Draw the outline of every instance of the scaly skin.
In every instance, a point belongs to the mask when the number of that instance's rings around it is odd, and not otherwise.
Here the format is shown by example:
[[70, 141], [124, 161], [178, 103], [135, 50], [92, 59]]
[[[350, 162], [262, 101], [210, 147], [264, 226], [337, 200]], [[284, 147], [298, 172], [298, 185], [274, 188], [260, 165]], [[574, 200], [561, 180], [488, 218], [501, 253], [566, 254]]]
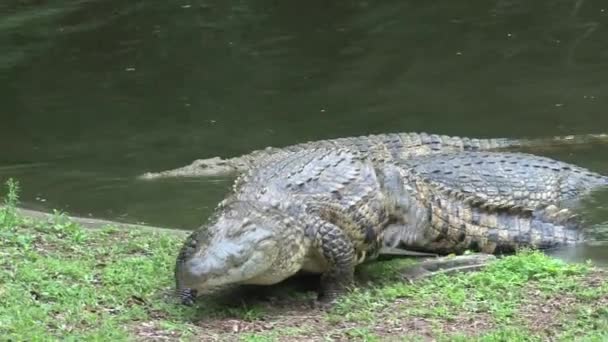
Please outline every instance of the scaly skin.
[[358, 157], [352, 152], [341, 150], [314, 149], [295, 152], [291, 154], [268, 156], [260, 167], [254, 168], [237, 179], [232, 194], [219, 205], [209, 224], [186, 241], [176, 263], [176, 284], [184, 303], [191, 303], [194, 296], [217, 287], [233, 284], [275, 284], [301, 271], [321, 274], [321, 290], [318, 297], [327, 304], [352, 285], [355, 265], [373, 256], [381, 246], [382, 237], [381, 232], [387, 223], [391, 200], [381, 191], [378, 171], [373, 164]]
[[607, 178], [578, 167], [546, 158], [520, 153], [494, 153], [466, 152], [421, 156], [397, 163], [366, 159], [351, 150], [321, 148], [267, 156], [261, 159], [259, 165], [240, 176], [235, 182], [233, 193], [222, 202], [209, 222], [185, 242], [176, 262], [176, 284], [184, 303], [189, 303], [201, 292], [232, 284], [274, 284], [302, 271], [322, 274], [320, 298], [330, 302], [352, 285], [355, 265], [375, 258], [381, 247], [401, 245], [408, 249], [442, 253], [460, 252], [466, 249], [476, 249], [488, 253], [511, 250], [523, 246], [544, 248], [562, 244], [578, 243], [582, 238], [578, 230], [580, 223], [571, 218], [577, 200], [592, 190], [608, 184]]
[[342, 148], [363, 153], [376, 160], [401, 160], [413, 157], [438, 153], [468, 151], [494, 151], [521, 148], [529, 148], [546, 149], [554, 146], [587, 144], [595, 142], [608, 142], [608, 134], [587, 134], [526, 139], [506, 138], [482, 139], [422, 133], [391, 133], [383, 134], [313, 141], [279, 148], [269, 147], [236, 157], [225, 159], [217, 157], [195, 160], [191, 164], [174, 169], [157, 172], [148, 172], [138, 176], [139, 179], [148, 180], [163, 178], [224, 176], [237, 175], [249, 169], [254, 165], [258, 164], [261, 159], [274, 154], [289, 153], [316, 148]]
[[608, 177], [590, 171], [583, 168], [551, 159], [522, 153], [461, 152], [457, 154], [449, 154], [420, 157], [401, 164], [407, 196], [403, 197], [402, 210], [405, 214], [402, 223], [393, 225], [385, 232], [385, 244], [392, 247], [401, 246], [405, 248], [442, 254], [447, 253], [459, 253], [467, 249], [476, 250], [486, 253], [511, 252], [523, 247], [532, 247], [542, 249], [577, 243], [586, 240], [581, 227], [583, 223], [576, 215], [576, 208], [582, 198], [592, 191], [608, 186]]

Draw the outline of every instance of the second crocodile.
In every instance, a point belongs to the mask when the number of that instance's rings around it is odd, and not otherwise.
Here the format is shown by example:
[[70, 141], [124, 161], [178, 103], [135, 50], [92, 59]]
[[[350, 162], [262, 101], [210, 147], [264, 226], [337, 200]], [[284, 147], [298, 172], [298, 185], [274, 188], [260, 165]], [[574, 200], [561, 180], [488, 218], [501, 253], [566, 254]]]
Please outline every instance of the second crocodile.
[[270, 147], [227, 159], [216, 157], [195, 160], [191, 164], [173, 169], [156, 172], [146, 172], [137, 177], [143, 180], [150, 180], [166, 178], [222, 176], [237, 175], [247, 170], [269, 156], [319, 148], [340, 148], [362, 153], [373, 159], [388, 161], [393, 160], [397, 161], [419, 156], [439, 153], [469, 151], [502, 151], [518, 149], [546, 149], [557, 146], [570, 145], [583, 145], [598, 142], [604, 143], [608, 142], [608, 134], [586, 134], [533, 138], [493, 138], [485, 139], [410, 132], [408, 133], [393, 133], [331, 139], [313, 141], [282, 147]]

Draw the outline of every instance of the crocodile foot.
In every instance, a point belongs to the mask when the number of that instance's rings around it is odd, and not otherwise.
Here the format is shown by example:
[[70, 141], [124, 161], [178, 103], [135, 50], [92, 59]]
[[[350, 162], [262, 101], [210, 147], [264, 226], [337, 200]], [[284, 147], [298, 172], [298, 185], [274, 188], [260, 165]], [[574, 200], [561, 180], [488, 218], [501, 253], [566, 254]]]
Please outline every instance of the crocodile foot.
[[324, 297], [320, 297], [312, 299], [310, 303], [310, 306], [314, 309], [321, 311], [328, 311], [334, 307], [337, 302], [338, 297], [327, 298], [329, 297], [322, 296]]
[[497, 259], [494, 255], [482, 253], [477, 254], [440, 257], [426, 260], [414, 266], [407, 268], [403, 275], [404, 279], [411, 283], [418, 280], [428, 278], [440, 274], [451, 274], [465, 272], [477, 271], [483, 268], [490, 262]]
[[183, 289], [178, 293], [181, 304], [188, 306], [193, 306], [196, 300], [197, 295], [197, 291], [192, 289]]
[[318, 292], [316, 298], [313, 299], [311, 304], [314, 309], [318, 309], [322, 311], [326, 311], [332, 308], [338, 301], [340, 297], [350, 292], [354, 286], [354, 278], [345, 275], [345, 279], [338, 279], [331, 277], [322, 277], [319, 291]]

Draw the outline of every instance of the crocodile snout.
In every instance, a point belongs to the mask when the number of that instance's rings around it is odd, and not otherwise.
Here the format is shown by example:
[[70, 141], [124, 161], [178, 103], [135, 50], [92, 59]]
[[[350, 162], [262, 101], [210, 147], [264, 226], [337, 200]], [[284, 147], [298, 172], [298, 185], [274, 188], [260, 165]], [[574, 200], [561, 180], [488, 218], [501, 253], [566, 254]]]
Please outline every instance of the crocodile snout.
[[212, 274], [212, 268], [208, 260], [205, 260], [201, 258], [196, 257], [186, 261], [182, 266], [180, 270], [179, 275], [181, 287], [186, 288], [197, 288], [205, 284], [209, 279]]

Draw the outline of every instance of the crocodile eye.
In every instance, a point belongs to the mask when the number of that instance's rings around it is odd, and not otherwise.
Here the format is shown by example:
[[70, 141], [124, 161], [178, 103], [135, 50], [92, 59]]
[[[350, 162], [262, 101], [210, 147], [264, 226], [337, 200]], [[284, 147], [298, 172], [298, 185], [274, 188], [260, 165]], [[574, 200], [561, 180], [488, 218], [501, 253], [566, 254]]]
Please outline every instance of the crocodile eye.
[[209, 166], [205, 161], [201, 160], [197, 160], [194, 165], [199, 168], [205, 169], [210, 167]]

